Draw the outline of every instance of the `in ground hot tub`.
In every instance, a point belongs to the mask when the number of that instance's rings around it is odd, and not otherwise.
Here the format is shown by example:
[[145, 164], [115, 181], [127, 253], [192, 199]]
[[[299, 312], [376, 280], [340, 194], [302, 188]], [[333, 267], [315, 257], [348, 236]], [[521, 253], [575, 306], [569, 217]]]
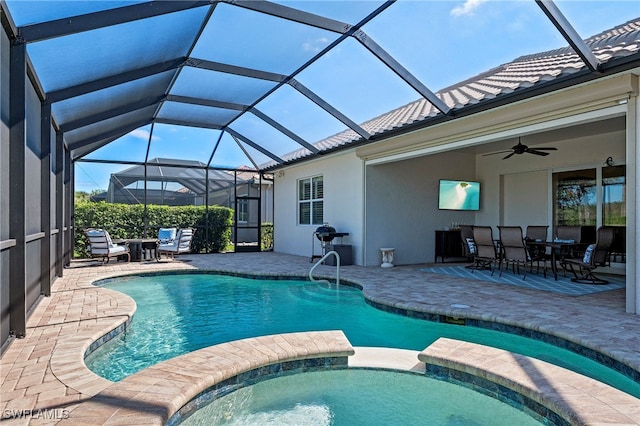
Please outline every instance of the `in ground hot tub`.
[[385, 370], [347, 369], [308, 372], [274, 378], [245, 387], [209, 402], [201, 398], [196, 411], [181, 410], [168, 424], [197, 425], [349, 425], [405, 424], [412, 425], [468, 425], [481, 426], [518, 425], [523, 426], [544, 424], [537, 413], [523, 411], [523, 407], [514, 402], [506, 403], [461, 386], [427, 377], [423, 374]]

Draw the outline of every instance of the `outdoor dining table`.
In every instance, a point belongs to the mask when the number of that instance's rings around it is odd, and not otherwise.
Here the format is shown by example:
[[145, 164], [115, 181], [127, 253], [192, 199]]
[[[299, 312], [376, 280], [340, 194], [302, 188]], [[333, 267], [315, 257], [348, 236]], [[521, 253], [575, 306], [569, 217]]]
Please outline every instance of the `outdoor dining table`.
[[558, 255], [569, 252], [573, 249], [584, 247], [584, 243], [578, 243], [566, 241], [545, 241], [531, 240], [526, 242], [527, 246], [532, 247], [547, 247], [551, 248], [551, 266], [553, 275], [555, 280], [559, 279], [558, 278], [558, 274], [557, 261], [562, 259], [558, 259]]

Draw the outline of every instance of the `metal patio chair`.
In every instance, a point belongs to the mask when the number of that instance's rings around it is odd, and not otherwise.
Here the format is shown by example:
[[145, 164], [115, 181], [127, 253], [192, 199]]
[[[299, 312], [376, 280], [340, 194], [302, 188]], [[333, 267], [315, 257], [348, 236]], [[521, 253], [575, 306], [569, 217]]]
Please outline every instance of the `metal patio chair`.
[[608, 254], [614, 239], [615, 228], [610, 227], [600, 227], [597, 232], [597, 239], [595, 244], [590, 244], [585, 251], [583, 258], [579, 259], [563, 259], [563, 267], [569, 267], [574, 276], [570, 281], [587, 284], [608, 284], [607, 280], [597, 277], [593, 272], [596, 268], [607, 266]]
[[473, 266], [471, 267], [472, 271], [476, 269], [490, 269], [493, 276], [494, 271], [494, 264], [500, 268], [501, 260], [498, 250], [493, 239], [492, 228], [489, 226], [473, 226], [473, 238], [475, 243], [476, 249]]
[[[523, 280], [526, 280], [527, 268], [528, 265], [531, 270], [533, 267], [532, 260], [527, 249], [523, 236], [522, 228], [519, 226], [498, 226], [500, 243], [504, 262], [507, 269], [511, 263], [514, 274], [515, 272], [520, 273], [520, 265], [524, 266]], [[501, 268], [500, 275], [503, 273]]]

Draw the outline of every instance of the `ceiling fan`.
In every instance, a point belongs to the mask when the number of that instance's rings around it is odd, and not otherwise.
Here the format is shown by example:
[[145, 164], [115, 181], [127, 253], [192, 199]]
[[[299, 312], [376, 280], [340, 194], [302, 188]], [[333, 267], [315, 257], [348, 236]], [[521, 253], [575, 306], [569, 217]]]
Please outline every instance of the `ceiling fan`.
[[557, 148], [553, 147], [529, 148], [528, 146], [521, 143], [520, 138], [518, 138], [518, 143], [509, 150], [500, 151], [486, 154], [484, 156], [499, 154], [509, 152], [503, 159], [507, 159], [515, 154], [519, 154], [528, 153], [543, 156], [550, 154], [543, 151], [548, 151], [557, 150]]

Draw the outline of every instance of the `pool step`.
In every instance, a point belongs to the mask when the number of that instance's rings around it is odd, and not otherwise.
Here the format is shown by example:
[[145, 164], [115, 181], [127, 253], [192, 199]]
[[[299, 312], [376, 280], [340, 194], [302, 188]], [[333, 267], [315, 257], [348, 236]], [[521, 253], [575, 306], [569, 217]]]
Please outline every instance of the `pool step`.
[[293, 286], [290, 290], [293, 295], [301, 299], [314, 301], [325, 302], [328, 300], [334, 299], [339, 296], [340, 287], [333, 283], [326, 283], [320, 282], [318, 283], [311, 283], [300, 286]]

